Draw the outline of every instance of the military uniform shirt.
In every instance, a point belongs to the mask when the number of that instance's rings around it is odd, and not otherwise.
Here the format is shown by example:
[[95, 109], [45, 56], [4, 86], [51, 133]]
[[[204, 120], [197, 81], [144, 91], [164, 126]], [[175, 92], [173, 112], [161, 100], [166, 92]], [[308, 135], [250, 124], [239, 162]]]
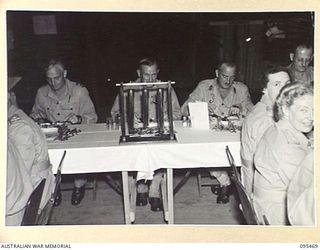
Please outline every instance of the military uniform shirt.
[[29, 117], [20, 109], [19, 109], [13, 105], [8, 108], [8, 119], [9, 123], [8, 132], [8, 136], [12, 141], [17, 148], [24, 162], [24, 165], [28, 174], [29, 174], [32, 184], [34, 188], [40, 183], [43, 178], [46, 178], [46, 182], [43, 193], [43, 197], [39, 208], [43, 208], [43, 207], [50, 197], [54, 187], [54, 177], [52, 171], [52, 167], [49, 160], [48, 149], [46, 139], [39, 126]]
[[20, 226], [22, 221], [25, 209], [26, 204], [33, 190], [33, 187], [31, 181], [30, 176], [27, 172], [23, 161], [21, 156], [18, 150], [12, 142], [10, 138], [8, 138], [7, 145], [7, 160], [6, 183], [6, 203], [5, 222], [6, 226]]
[[242, 126], [241, 139], [241, 156], [242, 166], [241, 170], [242, 176], [242, 181], [247, 191], [250, 196], [252, 193], [252, 189], [254, 173], [253, 157], [258, 143], [266, 130], [274, 124], [273, 115], [273, 109], [272, 111], [273, 104], [267, 94], [264, 94], [259, 102], [255, 105], [253, 110], [248, 114]]
[[311, 226], [315, 225], [315, 208], [314, 185], [314, 151], [310, 149], [310, 151], [303, 161], [301, 166], [299, 167], [291, 181], [288, 188], [287, 198], [288, 214], [289, 220], [291, 225], [300, 226]]
[[[142, 102], [142, 94], [141, 87], [137, 85], [137, 91], [135, 91], [134, 96], [134, 108], [135, 116], [137, 119], [141, 119], [142, 115], [141, 110], [142, 112], [142, 106], [141, 108]], [[155, 120], [156, 118], [156, 106], [157, 100], [156, 102], [157, 93], [156, 89], [149, 88], [149, 119], [151, 119]], [[180, 120], [181, 118], [181, 114], [179, 101], [173, 88], [172, 89], [171, 96], [172, 102], [172, 106], [173, 120]], [[115, 115], [120, 114], [119, 99], [119, 95], [117, 95], [111, 110], [111, 115], [114, 120], [116, 116]], [[165, 94], [163, 100], [164, 100], [163, 104], [164, 112], [164, 119], [167, 119], [167, 99]], [[126, 108], [126, 106], [127, 92], [125, 92], [125, 100], [124, 104]], [[139, 79], [135, 81], [138, 83]]]
[[246, 85], [240, 82], [234, 82], [231, 90], [228, 94], [225, 99], [222, 99], [218, 89], [217, 82], [217, 78], [201, 81], [196, 88], [190, 95], [186, 102], [182, 106], [181, 110], [183, 115], [188, 115], [188, 103], [193, 102], [200, 101], [208, 103], [208, 108], [209, 114], [214, 114], [218, 116], [225, 117], [229, 115], [230, 108], [234, 105], [238, 106], [240, 109], [240, 115], [245, 116], [253, 107], [248, 89]]
[[309, 66], [306, 71], [302, 72], [297, 72], [294, 68], [293, 64], [290, 64], [288, 67], [290, 77], [292, 82], [295, 81], [302, 82], [300, 83], [305, 83], [309, 84], [314, 81], [314, 70], [312, 66]]
[[62, 98], [58, 98], [52, 90], [49, 85], [45, 85], [38, 90], [34, 105], [31, 112], [30, 116], [35, 119], [40, 118], [46, 119], [52, 122], [61, 122], [66, 121], [66, 117], [70, 114], [73, 113], [82, 117], [82, 123], [86, 124], [91, 123], [96, 123], [97, 117], [94, 106], [87, 90], [87, 89], [79, 84], [66, 79], [66, 89], [65, 93]]
[[254, 177], [253, 198], [256, 211], [260, 220], [263, 221], [261, 216], [265, 214], [271, 225], [288, 225], [286, 199], [287, 189], [292, 178], [309, 150], [309, 141], [304, 134], [294, 129], [288, 120], [281, 120], [269, 128], [265, 133], [258, 144], [254, 157], [255, 171]]

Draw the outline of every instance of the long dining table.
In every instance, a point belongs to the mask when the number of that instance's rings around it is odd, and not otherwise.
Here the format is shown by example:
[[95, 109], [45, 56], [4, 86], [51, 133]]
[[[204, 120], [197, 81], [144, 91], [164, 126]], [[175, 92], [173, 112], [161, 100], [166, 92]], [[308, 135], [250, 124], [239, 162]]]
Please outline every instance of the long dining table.
[[201, 130], [190, 127], [183, 127], [181, 122], [174, 122], [174, 128], [177, 140], [173, 141], [128, 143], [119, 143], [120, 133], [119, 129], [111, 129], [104, 124], [72, 125], [82, 131], [67, 140], [61, 141], [48, 141], [49, 156], [55, 173], [60, 160], [65, 149], [67, 152], [63, 163], [62, 174], [100, 173], [103, 172], [122, 172], [122, 181], [125, 223], [130, 224], [134, 222], [135, 218], [135, 195], [129, 195], [136, 191], [130, 184], [128, 176], [128, 172], [137, 171], [137, 180], [142, 179], [146, 179], [151, 180], [155, 171], [159, 169], [166, 169], [165, 180], [162, 190], [164, 206], [164, 219], [170, 224], [174, 224], [173, 174], [173, 169], [229, 167], [229, 163], [225, 151], [226, 146], [228, 146], [234, 158], [236, 165], [240, 167], [240, 132], [231, 132], [227, 130]]

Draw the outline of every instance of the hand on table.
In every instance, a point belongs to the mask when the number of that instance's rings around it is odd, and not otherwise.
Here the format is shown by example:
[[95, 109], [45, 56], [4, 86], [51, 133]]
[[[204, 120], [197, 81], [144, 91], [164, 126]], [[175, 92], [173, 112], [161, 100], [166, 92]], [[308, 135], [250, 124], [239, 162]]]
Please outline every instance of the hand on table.
[[239, 107], [235, 105], [234, 105], [230, 108], [229, 112], [229, 116], [234, 115], [240, 116], [240, 107]]
[[82, 120], [81, 116], [77, 115], [73, 114], [75, 113], [71, 113], [66, 117], [66, 121], [68, 121], [72, 123], [73, 124], [79, 124], [83, 121]]

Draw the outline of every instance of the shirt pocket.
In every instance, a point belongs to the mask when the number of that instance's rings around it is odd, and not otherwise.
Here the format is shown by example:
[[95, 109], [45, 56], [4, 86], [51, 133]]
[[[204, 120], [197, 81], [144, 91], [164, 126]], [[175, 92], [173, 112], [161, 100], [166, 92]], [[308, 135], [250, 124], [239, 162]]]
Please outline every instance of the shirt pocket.
[[72, 112], [76, 112], [76, 104], [74, 103], [65, 103], [67, 104], [62, 104], [61, 106], [61, 110], [67, 112], [67, 111]]

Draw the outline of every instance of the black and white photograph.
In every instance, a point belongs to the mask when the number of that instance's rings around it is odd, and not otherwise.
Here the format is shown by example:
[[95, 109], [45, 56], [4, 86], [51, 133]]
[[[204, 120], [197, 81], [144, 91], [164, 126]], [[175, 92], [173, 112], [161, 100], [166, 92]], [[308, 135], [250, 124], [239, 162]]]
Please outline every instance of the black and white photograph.
[[6, 229], [31, 227], [62, 228], [95, 226], [148, 227], [190, 226], [235, 228], [316, 228], [317, 216], [314, 159], [314, 116], [315, 40], [317, 11], [310, 10], [266, 11], [122, 11], [9, 9], [5, 11], [6, 27], [6, 110], [7, 152], [4, 225]]

